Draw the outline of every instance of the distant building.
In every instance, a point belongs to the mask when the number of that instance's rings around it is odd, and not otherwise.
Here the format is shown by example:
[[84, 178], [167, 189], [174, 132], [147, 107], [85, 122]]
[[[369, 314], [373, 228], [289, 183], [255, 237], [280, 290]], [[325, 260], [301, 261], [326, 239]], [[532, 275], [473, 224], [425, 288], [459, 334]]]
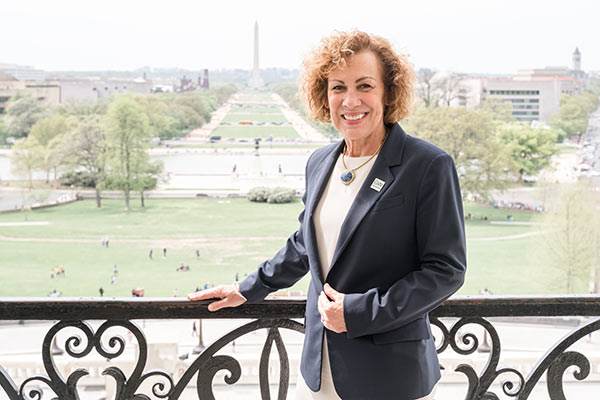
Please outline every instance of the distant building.
[[6, 73], [0, 72], [0, 115], [5, 113], [7, 104], [11, 97], [16, 94], [20, 94], [34, 97], [48, 106], [55, 106], [60, 104], [60, 95], [61, 91], [60, 87], [56, 82], [36, 81], [20, 81]]
[[41, 81], [45, 80], [46, 76], [46, 72], [42, 70], [36, 69], [30, 66], [24, 66], [13, 64], [0, 63], [0, 72], [3, 72], [9, 74], [18, 80], [31, 81]]
[[498, 99], [512, 103], [512, 115], [516, 120], [529, 122], [538, 121], [549, 122], [551, 116], [558, 110], [560, 103], [560, 99], [561, 81], [556, 79], [540, 80], [491, 79], [487, 79], [483, 85], [482, 100], [489, 99]]
[[[185, 75], [179, 80], [179, 85], [173, 85], [172, 90], [179, 92], [188, 92], [195, 91], [201, 89], [209, 89], [208, 69], [204, 69], [203, 76], [199, 75], [197, 79], [197, 84], [192, 79], [188, 79]], [[156, 85], [154, 88], [154, 92], [170, 91], [169, 90], [165, 90], [164, 85]]]
[[81, 101], [94, 103], [100, 99], [123, 93], [131, 93], [150, 94], [152, 87], [152, 82], [140, 78], [132, 80], [120, 79], [99, 79], [61, 78], [49, 81], [39, 80], [18, 80], [10, 74], [0, 72], [0, 114], [5, 113], [6, 105], [10, 98], [18, 93], [36, 98], [48, 106], [56, 106], [60, 104], [67, 104]]
[[61, 78], [56, 81], [59, 85], [61, 89], [60, 104], [66, 104], [81, 101], [95, 102], [101, 99], [120, 94], [129, 93], [150, 94], [152, 90], [152, 81], [139, 78], [131, 80], [123, 79], [75, 79]]
[[204, 69], [204, 72], [200, 87], [204, 89], [208, 89], [210, 88], [209, 79], [209, 73], [208, 69]]
[[498, 99], [512, 103], [513, 109], [512, 116], [517, 120], [529, 122], [536, 121], [549, 122], [552, 115], [558, 111], [561, 95], [579, 95], [586, 89], [589, 81], [587, 74], [581, 70], [581, 53], [577, 47], [572, 56], [572, 69], [565, 67], [548, 67], [541, 69], [520, 70], [513, 77], [499, 77], [469, 78], [461, 82], [458, 98], [452, 105], [470, 108], [478, 105], [486, 99]]

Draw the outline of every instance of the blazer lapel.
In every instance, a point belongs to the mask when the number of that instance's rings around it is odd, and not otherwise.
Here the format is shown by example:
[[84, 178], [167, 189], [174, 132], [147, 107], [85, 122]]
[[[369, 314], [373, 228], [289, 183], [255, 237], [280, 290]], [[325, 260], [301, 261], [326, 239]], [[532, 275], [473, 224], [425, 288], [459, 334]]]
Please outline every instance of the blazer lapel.
[[[321, 165], [315, 167], [320, 169], [314, 172], [317, 176], [311, 185], [315, 188], [310, 194], [307, 200], [306, 209], [306, 214], [305, 218], [308, 217], [308, 225], [309, 233], [306, 245], [310, 265], [316, 268], [317, 275], [320, 279], [317, 289], [320, 293], [324, 281], [321, 270], [320, 260], [318, 254], [318, 247], [313, 219], [313, 215], [322, 195], [342, 148], [344, 142], [342, 140], [333, 148], [330, 154], [325, 157]], [[310, 179], [307, 175], [306, 179]]]
[[[326, 155], [321, 166], [318, 165], [314, 167], [320, 170], [313, 172], [318, 175], [315, 179], [314, 183], [309, 183], [315, 188], [310, 195], [307, 201], [307, 215], [311, 218], [319, 202], [330, 176], [336, 161], [341, 151], [344, 142], [342, 140], [333, 147], [330, 154]], [[309, 179], [308, 175], [305, 179]]]
[[[391, 185], [395, 178], [390, 168], [401, 163], [402, 154], [406, 140], [406, 135], [398, 124], [394, 124], [371, 170], [353, 202], [341, 227], [340, 233], [331, 264], [330, 270], [335, 267], [338, 259], [348, 244], [357, 228], [372, 207]], [[371, 188], [376, 178], [385, 183], [380, 191]]]

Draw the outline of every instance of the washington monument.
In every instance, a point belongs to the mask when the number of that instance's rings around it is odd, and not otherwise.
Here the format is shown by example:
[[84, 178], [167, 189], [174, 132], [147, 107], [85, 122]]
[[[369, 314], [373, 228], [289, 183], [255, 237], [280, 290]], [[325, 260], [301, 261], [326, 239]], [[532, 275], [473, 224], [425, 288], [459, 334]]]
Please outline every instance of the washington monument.
[[254, 58], [252, 74], [251, 78], [249, 82], [249, 87], [254, 89], [258, 89], [262, 87], [263, 83], [260, 77], [259, 62], [259, 34], [258, 23], [259, 22], [255, 21], [254, 32]]

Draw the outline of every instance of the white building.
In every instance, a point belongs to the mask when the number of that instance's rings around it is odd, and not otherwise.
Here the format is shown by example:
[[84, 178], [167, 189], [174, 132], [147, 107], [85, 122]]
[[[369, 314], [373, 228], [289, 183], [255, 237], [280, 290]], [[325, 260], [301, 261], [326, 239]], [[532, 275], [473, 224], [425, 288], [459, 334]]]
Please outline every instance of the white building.
[[47, 106], [55, 106], [60, 104], [60, 87], [56, 82], [38, 81], [22, 81], [18, 80], [11, 75], [0, 71], [0, 115], [5, 113], [10, 98], [16, 94], [32, 96]]
[[81, 102], [96, 102], [100, 99], [119, 94], [130, 93], [150, 94], [152, 90], [152, 81], [145, 80], [140, 78], [134, 80], [116, 79], [60, 79], [48, 81], [30, 80], [19, 80], [9, 74], [0, 72], [0, 114], [4, 113], [9, 100], [14, 94], [30, 95], [50, 107], [65, 104]]
[[106, 98], [113, 95], [128, 93], [150, 94], [152, 90], [152, 81], [147, 80], [140, 78], [132, 80], [118, 79], [67, 79], [61, 78], [56, 81], [61, 88], [60, 103], [64, 104], [81, 101], [95, 102], [99, 99]]
[[512, 116], [518, 120], [530, 122], [534, 121], [549, 122], [552, 115], [558, 111], [561, 95], [579, 95], [586, 89], [588, 81], [587, 74], [581, 70], [581, 54], [577, 48], [573, 54], [573, 68], [563, 67], [547, 67], [543, 69], [537, 69], [519, 70], [513, 77], [489, 78], [471, 78], [463, 80], [460, 85], [458, 98], [451, 105], [471, 108], [476, 106], [486, 99], [499, 99], [511, 103], [513, 108]]
[[13, 64], [0, 63], [0, 72], [6, 73], [10, 75], [18, 80], [29, 81], [41, 81], [45, 80], [46, 76], [46, 72], [42, 70], [36, 69], [30, 66], [24, 66]]

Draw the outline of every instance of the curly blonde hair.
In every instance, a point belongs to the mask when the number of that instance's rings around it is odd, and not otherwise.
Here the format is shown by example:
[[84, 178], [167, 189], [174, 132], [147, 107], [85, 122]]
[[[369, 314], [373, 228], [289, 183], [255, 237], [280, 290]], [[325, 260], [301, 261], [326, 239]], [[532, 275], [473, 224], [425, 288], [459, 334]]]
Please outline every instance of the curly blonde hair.
[[328, 104], [328, 78], [331, 71], [341, 66], [345, 66], [352, 55], [364, 50], [372, 51], [381, 62], [385, 90], [384, 101], [384, 123], [391, 124], [406, 118], [411, 112], [413, 102], [415, 74], [412, 65], [405, 54], [396, 53], [389, 41], [381, 37], [355, 30], [348, 32], [342, 32], [338, 31], [331, 35], [323, 38], [320, 45], [316, 48], [304, 59], [300, 85], [302, 96], [308, 108], [310, 117], [322, 122], [331, 122], [331, 116]]

